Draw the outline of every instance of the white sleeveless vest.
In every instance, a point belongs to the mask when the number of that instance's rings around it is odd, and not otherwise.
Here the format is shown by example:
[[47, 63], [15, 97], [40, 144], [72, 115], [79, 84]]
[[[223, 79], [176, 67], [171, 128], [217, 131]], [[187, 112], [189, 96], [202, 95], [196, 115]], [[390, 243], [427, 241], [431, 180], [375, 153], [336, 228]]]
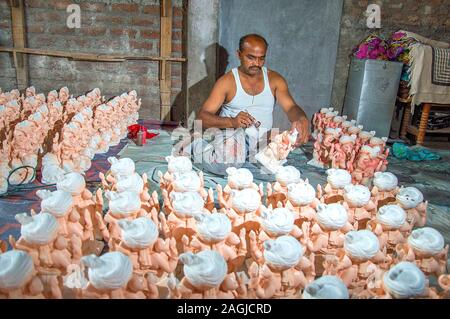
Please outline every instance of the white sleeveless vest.
[[223, 105], [219, 116], [224, 117], [235, 117], [239, 112], [244, 111], [252, 115], [256, 120], [261, 122], [260, 131], [266, 131], [271, 129], [273, 124], [273, 111], [275, 103], [275, 99], [271, 91], [266, 67], [262, 67], [264, 82], [264, 89], [260, 94], [253, 96], [246, 93], [242, 87], [237, 68], [233, 68], [232, 71], [236, 84], [236, 94], [230, 102]]

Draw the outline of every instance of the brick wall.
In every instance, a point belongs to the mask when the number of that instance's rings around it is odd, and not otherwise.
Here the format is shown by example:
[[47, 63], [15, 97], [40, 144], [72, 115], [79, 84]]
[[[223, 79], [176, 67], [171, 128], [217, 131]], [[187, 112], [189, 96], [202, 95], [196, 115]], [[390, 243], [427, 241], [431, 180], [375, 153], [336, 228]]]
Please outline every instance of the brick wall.
[[[14, 88], [16, 85], [16, 77], [12, 59], [7, 53], [0, 53], [0, 87], [4, 90]], [[0, 3], [0, 46], [12, 46], [12, 39], [10, 31], [11, 29], [11, 17], [7, 1], [1, 0]]]
[[[374, 33], [380, 35], [386, 36], [398, 30], [405, 30], [417, 33], [426, 37], [441, 41], [450, 42], [450, 1], [446, 0], [381, 0], [376, 1], [364, 0], [344, 0], [344, 6], [341, 21], [340, 36], [332, 95], [332, 105], [339, 109], [343, 106], [350, 60], [349, 55], [354, 47], [369, 34]], [[381, 10], [381, 29], [371, 29], [367, 28], [366, 23], [367, 18], [364, 14], [368, 5], [373, 3], [379, 5]]]
[[[25, 11], [28, 47], [59, 50], [137, 55], [159, 55], [160, 21], [160, 13], [159, 0], [136, 0], [132, 1], [114, 0], [25, 0]], [[159, 107], [160, 103], [158, 73], [159, 63], [150, 61], [100, 62], [73, 61], [63, 58], [29, 55], [29, 70], [30, 84], [35, 86], [38, 92], [45, 92], [67, 85], [73, 94], [82, 94], [86, 91], [98, 86], [107, 98], [135, 88], [143, 102], [140, 114], [143, 117], [159, 118]], [[172, 56], [180, 57], [182, 40], [182, 0], [173, 0], [173, 17]], [[12, 46], [10, 19], [10, 10], [6, 0], [0, 0], [0, 46]], [[5, 71], [5, 76], [0, 77], [0, 86], [6, 91], [16, 87], [15, 74], [10, 56], [5, 53], [0, 53], [0, 69]], [[70, 13], [65, 12], [70, 3], [79, 4], [81, 9], [81, 29], [69, 29], [66, 25], [66, 20]], [[174, 101], [181, 90], [181, 63], [172, 63], [172, 100]]]

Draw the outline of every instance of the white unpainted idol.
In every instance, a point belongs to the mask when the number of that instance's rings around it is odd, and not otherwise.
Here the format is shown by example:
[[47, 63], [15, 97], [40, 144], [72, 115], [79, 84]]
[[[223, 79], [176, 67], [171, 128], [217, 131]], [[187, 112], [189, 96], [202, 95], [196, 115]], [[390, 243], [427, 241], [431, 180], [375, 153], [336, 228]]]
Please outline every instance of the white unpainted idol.
[[339, 113], [339, 111], [335, 111], [331, 110], [325, 113], [325, 115], [326, 117], [331, 118], [332, 118], [338, 115]]
[[74, 196], [82, 195], [81, 194], [86, 186], [85, 180], [83, 175], [79, 173], [75, 172], [65, 174], [60, 180], [59, 179], [56, 186], [58, 190], [63, 190], [70, 193]]
[[63, 166], [61, 166], [64, 171], [64, 173], [68, 173], [72, 172], [76, 170], [75, 163], [71, 160], [63, 160], [62, 165]]
[[338, 123], [342, 123], [346, 120], [347, 116], [338, 116], [340, 115], [336, 116], [333, 118], [333, 122]]
[[[45, 164], [43, 163], [41, 172], [42, 172], [41, 182], [44, 184], [52, 184], [57, 183], [59, 179], [63, 176], [64, 176], [65, 172], [59, 165], [60, 164]], [[46, 156], [48, 155], [50, 154], [46, 154]]]
[[338, 203], [334, 203], [330, 204], [318, 204], [316, 218], [319, 224], [326, 229], [333, 230], [337, 230], [343, 227], [347, 224], [348, 218], [348, 214], [344, 206]]
[[339, 277], [329, 275], [325, 275], [315, 280], [305, 287], [303, 294], [303, 299], [349, 299], [349, 294], [348, 290], [343, 281]]
[[380, 153], [381, 150], [379, 146], [376, 146], [372, 147], [369, 145], [363, 145], [361, 148], [360, 152], [363, 152], [369, 154], [371, 158], [373, 158], [377, 157]]
[[326, 171], [327, 177], [327, 181], [333, 188], [337, 189], [341, 189], [345, 187], [346, 185], [350, 185], [352, 180], [352, 178], [349, 172], [345, 170], [341, 169], [335, 169], [331, 168]]
[[122, 239], [126, 245], [132, 248], [142, 249], [147, 248], [153, 244], [158, 238], [159, 232], [157, 227], [154, 222], [150, 219], [146, 217], [140, 217], [130, 221], [131, 220], [122, 219], [118, 221], [118, 224], [122, 230]]
[[404, 225], [406, 221], [406, 213], [401, 206], [394, 204], [388, 204], [390, 205], [385, 205], [379, 208], [376, 216], [376, 220], [380, 223], [389, 227], [393, 229], [397, 229]]
[[108, 191], [104, 194], [109, 200], [109, 209], [112, 214], [119, 214], [123, 215], [130, 214], [137, 212], [141, 207], [141, 202], [139, 194], [134, 192], [128, 191], [120, 192], [120, 193]]
[[248, 188], [241, 190], [232, 190], [231, 194], [232, 200], [232, 208], [238, 212], [243, 213], [249, 213], [253, 212], [257, 210], [261, 204], [261, 197], [260, 193], [256, 190], [252, 188]]
[[288, 190], [287, 195], [288, 200], [295, 206], [305, 206], [311, 204], [314, 200], [316, 196], [316, 191], [314, 187], [310, 184], [309, 184], [308, 180], [304, 180], [306, 181], [301, 181], [297, 183], [292, 183], [287, 186]]
[[383, 275], [383, 285], [386, 291], [393, 297], [399, 299], [418, 297], [425, 293], [426, 285], [426, 279], [424, 274], [415, 264], [408, 262], [400, 262]]
[[267, 264], [278, 270], [285, 270], [295, 266], [299, 263], [303, 255], [304, 251], [302, 246], [297, 239], [288, 235], [284, 235], [286, 236], [281, 236], [273, 240], [271, 239], [266, 240], [263, 244], [264, 248], [264, 258]]
[[35, 270], [33, 263], [32, 257], [26, 252], [19, 250], [11, 250], [4, 253], [0, 254], [0, 289], [9, 290], [18, 289], [27, 283], [28, 280], [30, 280]]
[[381, 191], [391, 191], [395, 189], [398, 185], [398, 181], [397, 177], [393, 174], [389, 172], [375, 172], [374, 175], [373, 184]]
[[356, 120], [347, 120], [343, 122], [342, 121], [342, 126], [343, 128], [347, 128], [347, 129], [356, 125]]
[[404, 209], [411, 209], [416, 208], [419, 204], [423, 202], [424, 198], [423, 195], [417, 188], [413, 187], [401, 187], [396, 197], [397, 200]]
[[79, 166], [79, 171], [82, 172], [86, 172], [90, 168], [92, 163], [89, 157], [84, 155], [80, 155], [78, 164]]
[[165, 158], [168, 163], [168, 169], [169, 173], [184, 173], [188, 172], [192, 170], [192, 163], [189, 157], [183, 156], [168, 156]]
[[358, 231], [350, 231], [345, 235], [344, 248], [346, 253], [355, 258], [362, 260], [368, 260], [374, 257], [378, 252], [380, 248], [380, 244], [378, 239], [374, 233], [368, 230], [360, 230]]
[[344, 187], [344, 198], [351, 206], [358, 207], [362, 207], [368, 204], [370, 200], [371, 196], [371, 192], [370, 191], [366, 186], [360, 185], [348, 185]]
[[362, 131], [359, 133], [359, 137], [365, 139], [369, 139], [375, 136], [376, 132], [377, 131]]
[[246, 188], [251, 187], [253, 182], [253, 175], [249, 170], [245, 168], [240, 168], [230, 167], [226, 169], [226, 173], [228, 174], [227, 179], [228, 185], [233, 189], [238, 189], [238, 190]]
[[84, 117], [82, 113], [80, 112], [76, 114], [72, 119], [73, 122], [77, 122], [81, 124], [81, 126], [84, 122]]
[[341, 128], [337, 128], [327, 127], [324, 132], [327, 135], [334, 135], [335, 138], [337, 138], [342, 131], [342, 129]]
[[73, 201], [72, 196], [69, 192], [62, 190], [57, 190], [52, 192], [47, 190], [38, 190], [36, 193], [37, 196], [42, 199], [41, 204], [41, 209], [43, 212], [47, 212], [57, 217], [62, 217], [68, 214], [71, 210], [73, 206]]
[[184, 264], [183, 270], [186, 277], [193, 286], [204, 289], [217, 287], [222, 283], [227, 273], [227, 264], [223, 256], [219, 252], [212, 250], [205, 250], [196, 254], [190, 253], [184, 253], [179, 256], [179, 260]]
[[108, 290], [124, 288], [132, 276], [133, 272], [132, 262], [128, 256], [120, 252], [109, 252], [99, 257], [93, 254], [82, 257], [81, 262], [89, 268], [88, 275], [90, 283], [96, 288], [100, 290]]
[[174, 212], [178, 215], [182, 217], [189, 218], [202, 213], [204, 206], [204, 200], [198, 192], [171, 192], [170, 196], [172, 200], [172, 205]]
[[294, 226], [294, 213], [287, 208], [278, 208], [272, 209], [268, 208], [263, 210], [261, 214], [261, 223], [262, 227], [269, 235], [278, 236], [285, 235], [289, 234], [292, 230]]
[[230, 234], [232, 227], [231, 222], [227, 215], [220, 213], [214, 213], [212, 214], [199, 214], [195, 216], [196, 221], [197, 221], [196, 225], [197, 231], [201, 239], [209, 243], [215, 243], [219, 242], [223, 240]]
[[179, 172], [174, 173], [173, 190], [177, 192], [193, 192], [198, 191], [201, 186], [201, 180], [198, 174], [194, 171], [187, 171], [189, 172], [177, 173]]
[[143, 191], [144, 187], [144, 182], [141, 176], [137, 173], [133, 173], [133, 174], [125, 176], [118, 178], [116, 185], [117, 192], [131, 191], [139, 194]]
[[339, 143], [342, 144], [351, 143], [355, 143], [356, 139], [356, 135], [352, 134], [354, 135], [342, 135], [339, 139]]
[[50, 243], [56, 238], [58, 231], [58, 223], [55, 217], [48, 213], [42, 212], [34, 216], [30, 216], [25, 213], [15, 215], [15, 219], [21, 224], [21, 235], [25, 240], [27, 242], [38, 245], [45, 245]]
[[288, 186], [289, 184], [301, 182], [300, 181], [301, 174], [299, 170], [293, 166], [280, 166], [276, 173], [276, 180], [283, 186]]
[[118, 159], [114, 157], [110, 157], [109, 156], [108, 161], [111, 165], [110, 169], [113, 176], [117, 177], [118, 176], [127, 176], [133, 174], [135, 171], [135, 164], [133, 160], [129, 158], [124, 158]]
[[386, 141], [387, 143], [388, 138], [386, 137], [380, 137], [382, 138], [378, 137], [375, 136], [371, 138], [370, 139], [369, 143], [373, 146], [378, 145], [385, 145]]
[[408, 238], [408, 244], [415, 250], [427, 254], [434, 255], [440, 253], [444, 249], [445, 243], [444, 238], [440, 232], [433, 228], [429, 227], [424, 227], [413, 230]]
[[320, 113], [325, 114], [331, 112], [333, 112], [334, 108], [332, 107], [328, 108], [322, 108], [320, 109]]

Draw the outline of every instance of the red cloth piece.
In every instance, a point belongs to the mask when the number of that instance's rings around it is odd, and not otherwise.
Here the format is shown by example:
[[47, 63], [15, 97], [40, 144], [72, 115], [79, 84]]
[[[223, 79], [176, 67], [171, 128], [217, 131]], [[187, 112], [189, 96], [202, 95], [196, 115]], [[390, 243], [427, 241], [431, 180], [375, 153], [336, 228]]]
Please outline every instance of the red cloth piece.
[[145, 137], [146, 139], [150, 139], [154, 137], [159, 135], [159, 133], [154, 133], [148, 132], [146, 127], [142, 125], [137, 124], [133, 124], [135, 125], [128, 126], [128, 138], [130, 139], [134, 139], [137, 137], [137, 133], [140, 131], [146, 132], [145, 133]]

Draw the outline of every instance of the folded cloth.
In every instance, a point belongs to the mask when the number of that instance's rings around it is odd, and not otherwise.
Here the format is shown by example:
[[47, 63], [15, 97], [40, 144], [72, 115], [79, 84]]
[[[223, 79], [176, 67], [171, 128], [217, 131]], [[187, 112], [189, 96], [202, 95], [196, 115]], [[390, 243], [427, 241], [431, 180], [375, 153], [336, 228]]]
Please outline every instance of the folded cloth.
[[410, 57], [410, 66], [409, 70], [410, 76], [410, 95], [412, 96], [411, 109], [411, 113], [414, 113], [414, 106], [423, 103], [448, 104], [450, 100], [450, 71], [450, 49], [440, 48], [418, 43], [411, 46]]
[[418, 42], [409, 42], [409, 59], [408, 63], [409, 67], [408, 71], [409, 75], [410, 96], [412, 97], [411, 106], [411, 112], [413, 115], [415, 106], [424, 103], [447, 104], [450, 99], [450, 44], [426, 38], [417, 34], [407, 31], [399, 31], [399, 33], [404, 34], [406, 39], [412, 39]]
[[130, 139], [134, 139], [137, 137], [137, 133], [140, 131], [146, 132], [145, 133], [145, 137], [146, 139], [150, 139], [160, 134], [158, 133], [154, 133], [148, 132], [148, 131], [145, 126], [137, 124], [133, 124], [135, 125], [128, 126], [128, 133], [127, 137]]
[[414, 41], [420, 42], [423, 44], [429, 45], [433, 47], [444, 48], [448, 48], [450, 47], [450, 43], [448, 43], [440, 41], [433, 40], [420, 35], [409, 31], [401, 30], [397, 32], [404, 34], [406, 38], [410, 38], [416, 40]]
[[412, 161], [438, 160], [442, 157], [436, 153], [430, 151], [423, 147], [419, 146], [408, 147], [406, 144], [400, 143], [394, 143], [392, 148], [394, 156], [399, 159], [406, 159]]

